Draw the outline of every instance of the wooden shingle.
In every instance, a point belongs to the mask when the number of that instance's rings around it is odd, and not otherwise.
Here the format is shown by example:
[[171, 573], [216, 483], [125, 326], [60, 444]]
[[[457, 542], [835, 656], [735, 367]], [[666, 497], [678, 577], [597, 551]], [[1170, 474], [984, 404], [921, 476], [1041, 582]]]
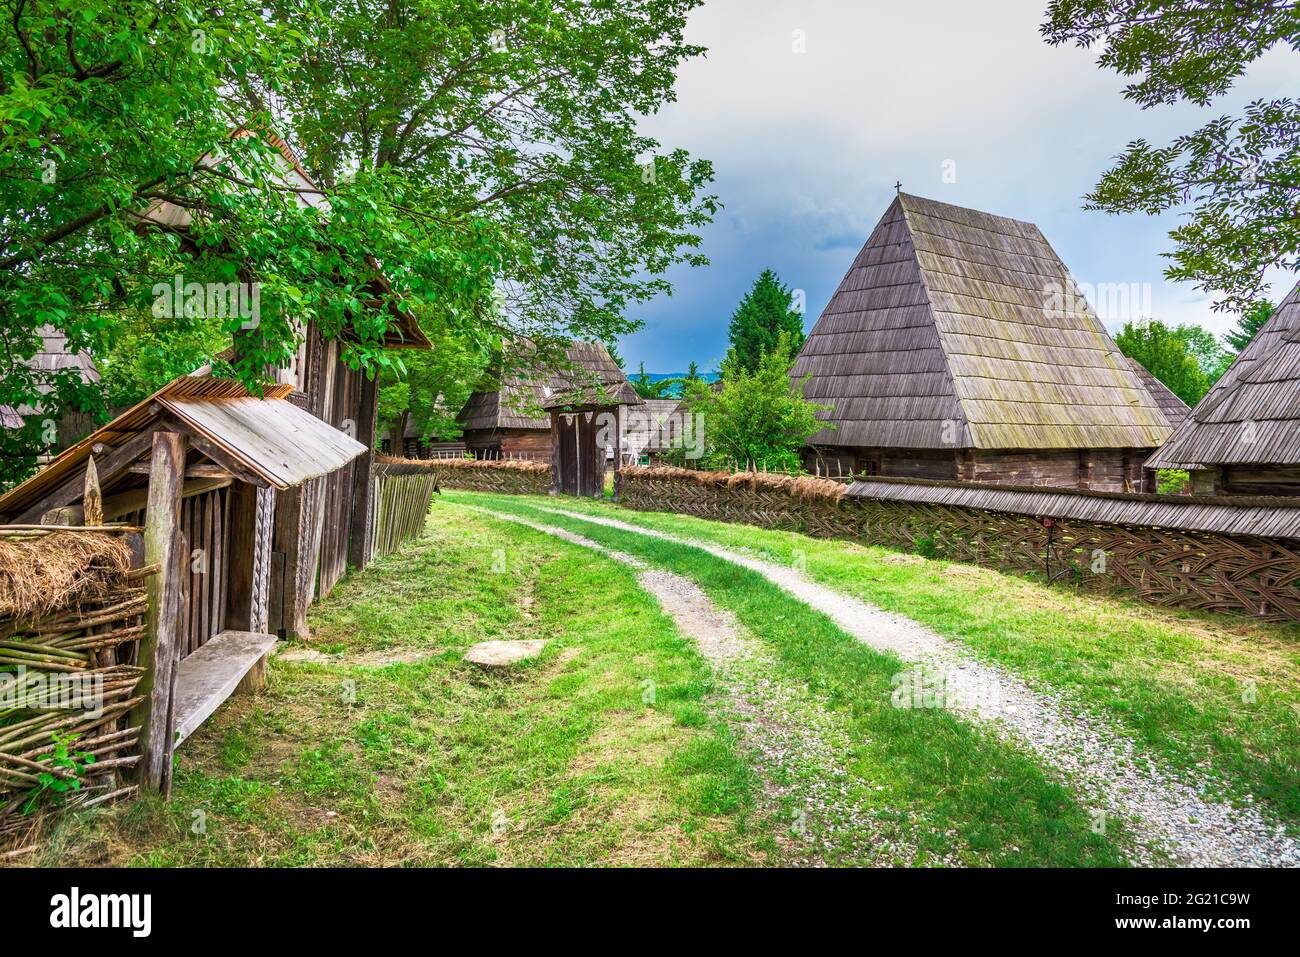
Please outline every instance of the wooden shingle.
[[811, 445], [975, 449], [1148, 448], [1160, 445], [1172, 430], [1160, 403], [1118, 349], [1050, 246], [1035, 225], [900, 193], [884, 214], [811, 332], [791, 371], [809, 399], [835, 407], [819, 417], [833, 425], [809, 439]]

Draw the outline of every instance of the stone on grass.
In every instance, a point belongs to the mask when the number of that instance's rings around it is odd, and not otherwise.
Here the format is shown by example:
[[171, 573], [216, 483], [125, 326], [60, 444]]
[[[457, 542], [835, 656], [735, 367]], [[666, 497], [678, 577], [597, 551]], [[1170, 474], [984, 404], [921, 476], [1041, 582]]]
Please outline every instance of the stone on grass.
[[547, 640], [494, 640], [479, 643], [471, 647], [465, 655], [463, 660], [485, 667], [506, 667], [539, 655], [547, 643]]

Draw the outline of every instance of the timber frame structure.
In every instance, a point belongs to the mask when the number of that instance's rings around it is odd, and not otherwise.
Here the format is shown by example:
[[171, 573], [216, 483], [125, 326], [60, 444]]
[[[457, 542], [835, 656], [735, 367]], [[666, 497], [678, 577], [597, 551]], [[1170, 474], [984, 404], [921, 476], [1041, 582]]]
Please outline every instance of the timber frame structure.
[[12, 526], [117, 522], [143, 529], [143, 567], [155, 571], [148, 580], [144, 631], [137, 662], [144, 669], [131, 722], [141, 728], [140, 784], [147, 789], [165, 790], [172, 752], [238, 687], [255, 688], [263, 681], [266, 655], [277, 639], [269, 627], [278, 578], [273, 544], [277, 499], [298, 488], [334, 476], [367, 451], [366, 446], [288, 401], [289, 385], [272, 386], [259, 398], [230, 380], [182, 376], [58, 456], [48, 467], [0, 497], [0, 519]]

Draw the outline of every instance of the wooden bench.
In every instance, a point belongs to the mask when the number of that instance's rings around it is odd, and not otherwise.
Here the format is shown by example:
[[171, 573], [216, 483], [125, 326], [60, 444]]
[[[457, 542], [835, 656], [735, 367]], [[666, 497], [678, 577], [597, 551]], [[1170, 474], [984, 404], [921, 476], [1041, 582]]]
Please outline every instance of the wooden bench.
[[184, 741], [207, 720], [225, 700], [238, 690], [251, 692], [264, 685], [266, 658], [278, 639], [274, 635], [241, 631], [222, 631], [179, 662], [174, 702], [176, 746]]

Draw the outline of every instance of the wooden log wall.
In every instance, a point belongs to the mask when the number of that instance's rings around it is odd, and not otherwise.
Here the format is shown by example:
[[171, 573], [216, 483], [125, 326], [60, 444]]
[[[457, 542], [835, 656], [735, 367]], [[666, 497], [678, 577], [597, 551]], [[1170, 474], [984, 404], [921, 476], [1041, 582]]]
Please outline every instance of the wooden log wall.
[[647, 511], [663, 511], [879, 545], [1046, 578], [1083, 590], [1131, 595], [1155, 605], [1237, 614], [1273, 621], [1300, 621], [1300, 540], [1233, 535], [1053, 518], [1050, 526], [1032, 516], [945, 505], [846, 497], [838, 501], [799, 497], [783, 490], [641, 476], [634, 468], [621, 475], [619, 498], [624, 506]]

